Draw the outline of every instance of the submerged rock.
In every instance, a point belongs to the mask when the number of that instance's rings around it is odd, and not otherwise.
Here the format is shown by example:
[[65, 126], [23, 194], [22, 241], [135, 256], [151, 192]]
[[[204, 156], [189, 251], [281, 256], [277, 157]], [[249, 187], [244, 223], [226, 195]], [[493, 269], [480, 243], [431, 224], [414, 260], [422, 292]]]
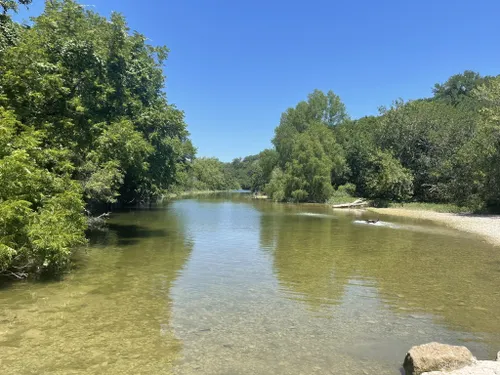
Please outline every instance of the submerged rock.
[[436, 371], [453, 371], [470, 365], [476, 363], [476, 359], [466, 347], [460, 346], [452, 346], [434, 342], [426, 344], [412, 347], [405, 357], [403, 366], [407, 375], [419, 375], [427, 372]]

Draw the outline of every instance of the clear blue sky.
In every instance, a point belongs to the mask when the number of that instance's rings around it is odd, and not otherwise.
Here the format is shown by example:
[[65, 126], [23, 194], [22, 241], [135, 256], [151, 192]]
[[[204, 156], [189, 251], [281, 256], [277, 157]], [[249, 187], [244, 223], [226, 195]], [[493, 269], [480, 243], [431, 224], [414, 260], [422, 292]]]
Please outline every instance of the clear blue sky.
[[[389, 105], [397, 98], [409, 99], [430, 96], [434, 83], [444, 81], [451, 75], [469, 69], [488, 75], [500, 75], [500, 50], [498, 46], [500, 34], [500, 0], [377, 0], [313, 0], [305, 1], [283, 0], [133, 0], [83, 0], [82, 4], [91, 4], [96, 11], [107, 16], [114, 10], [125, 14], [131, 28], [145, 34], [155, 44], [166, 44], [171, 50], [165, 69], [167, 77], [166, 89], [169, 101], [185, 111], [188, 125], [199, 156], [215, 156], [226, 162], [237, 156], [254, 154], [271, 145], [270, 141], [282, 112], [305, 98], [313, 89], [332, 90], [342, 98], [352, 118], [377, 113], [379, 105]], [[43, 0], [35, 0], [29, 12], [22, 12], [17, 18], [39, 13], [43, 6]]]

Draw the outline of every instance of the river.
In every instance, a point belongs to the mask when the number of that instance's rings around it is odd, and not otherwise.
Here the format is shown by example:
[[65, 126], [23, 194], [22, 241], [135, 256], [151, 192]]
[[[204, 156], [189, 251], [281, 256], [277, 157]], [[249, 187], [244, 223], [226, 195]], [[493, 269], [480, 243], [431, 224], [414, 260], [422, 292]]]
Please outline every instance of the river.
[[328, 207], [319, 205], [290, 205], [251, 200], [246, 194], [221, 194], [214, 196], [177, 200], [163, 207], [130, 210], [114, 214], [105, 233], [93, 235], [89, 247], [76, 253], [74, 269], [59, 281], [14, 283], [0, 288], [0, 374], [218, 374], [222, 375], [251, 374], [399, 374], [405, 352], [413, 345], [434, 341], [468, 346], [477, 357], [493, 359], [500, 346], [500, 250], [474, 237], [426, 222], [388, 217], [375, 225], [367, 225], [359, 214], [334, 212]]

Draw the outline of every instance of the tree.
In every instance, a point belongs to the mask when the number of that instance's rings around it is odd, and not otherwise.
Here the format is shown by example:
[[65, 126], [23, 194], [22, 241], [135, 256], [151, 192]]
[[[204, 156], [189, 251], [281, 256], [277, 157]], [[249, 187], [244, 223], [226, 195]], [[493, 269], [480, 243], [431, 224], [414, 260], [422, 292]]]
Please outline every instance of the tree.
[[182, 164], [193, 158], [195, 151], [188, 138], [183, 112], [168, 104], [163, 90], [164, 82], [162, 67], [168, 52], [167, 47], [155, 47], [147, 44], [144, 35], [130, 32], [123, 16], [114, 13], [109, 21], [71, 0], [55, 0], [47, 3], [44, 13], [35, 19], [32, 27], [23, 31], [15, 48], [6, 49], [0, 71], [1, 103], [13, 109], [21, 122], [46, 132], [43, 146], [52, 149], [65, 148], [68, 152], [68, 158], [75, 167], [72, 177], [83, 184], [87, 201], [131, 203], [150, 200], [158, 196], [177, 181], [177, 171], [183, 169]]
[[17, 23], [13, 22], [9, 14], [10, 11], [18, 12], [18, 4], [28, 6], [33, 0], [0, 0], [0, 12], [1, 10], [0, 19], [0, 62], [1, 60], [1, 56], [4, 50], [10, 46], [15, 45], [17, 41], [21, 28]]
[[181, 187], [185, 190], [196, 190], [200, 191], [207, 190], [211, 190], [215, 191], [220, 190], [225, 190], [238, 189], [239, 187], [238, 183], [232, 174], [230, 170], [228, 170], [225, 164], [215, 158], [196, 158], [192, 163], [189, 171], [186, 185]]
[[282, 114], [279, 125], [275, 130], [275, 136], [272, 142], [276, 148], [279, 158], [280, 165], [283, 169], [285, 164], [292, 159], [291, 154], [293, 147], [293, 140], [297, 135], [306, 131], [312, 123], [320, 123], [329, 127], [333, 127], [348, 119], [348, 117], [345, 106], [337, 95], [330, 91], [325, 95], [321, 90], [316, 90], [308, 96], [308, 100], [298, 103], [295, 108], [290, 108]]
[[436, 83], [433, 89], [434, 97], [435, 100], [440, 100], [452, 105], [458, 105], [472, 96], [473, 90], [487, 81], [491, 77], [483, 77], [478, 73], [469, 70], [465, 70], [464, 73], [453, 75], [443, 84]]
[[32, 3], [32, 0], [0, 0], [0, 6], [3, 14], [6, 15], [10, 10], [17, 12], [18, 8], [18, 5], [22, 5], [26, 6]]
[[30, 272], [55, 271], [61, 269], [67, 264], [71, 250], [75, 246], [84, 243], [84, 232], [86, 221], [82, 213], [84, 208], [80, 186], [69, 178], [73, 167], [65, 159], [66, 153], [40, 148], [45, 134], [17, 121], [13, 113], [0, 107], [0, 274], [23, 278]]
[[[130, 32], [123, 16], [114, 13], [109, 20], [70, 0], [47, 1], [44, 13], [33, 20], [33, 25], [26, 29], [14, 24], [15, 37], [0, 46], [0, 82], [0, 273], [23, 277], [31, 272], [60, 271], [68, 264], [72, 248], [85, 242], [84, 231], [88, 225], [85, 212], [100, 204], [114, 203], [133, 204], [154, 199], [185, 177], [196, 152], [188, 137], [183, 112], [168, 103], [164, 91], [165, 78], [161, 69], [168, 52], [167, 47], [157, 47], [147, 44], [145, 35]], [[1, 1], [4, 12], [16, 9], [16, 1]], [[24, 5], [30, 1], [18, 1]]]
[[327, 200], [333, 193], [333, 189], [332, 182], [339, 181], [346, 172], [346, 164], [342, 148], [336, 141], [331, 129], [321, 123], [310, 124], [308, 130], [298, 135], [293, 139], [293, 146], [291, 152], [291, 161], [286, 163], [283, 179], [284, 183], [284, 195], [283, 199], [298, 202], [304, 201], [323, 202]]
[[[469, 204], [478, 208], [486, 208], [498, 211], [500, 207], [500, 76], [477, 88], [474, 92], [475, 98], [482, 104], [481, 115], [477, 131], [475, 135], [463, 148], [457, 156], [458, 161], [455, 169], [461, 173], [460, 184], [457, 183], [456, 192], [460, 198], [464, 198]], [[469, 196], [464, 197], [465, 193]]]
[[390, 152], [401, 164], [405, 168], [411, 171], [413, 176], [414, 194], [416, 199], [424, 201], [446, 201], [448, 197], [447, 186], [454, 177], [450, 172], [449, 166], [453, 157], [463, 144], [474, 135], [477, 115], [464, 107], [451, 105], [444, 102], [414, 101], [409, 103], [398, 102], [391, 108], [382, 112], [374, 139], [377, 146]]

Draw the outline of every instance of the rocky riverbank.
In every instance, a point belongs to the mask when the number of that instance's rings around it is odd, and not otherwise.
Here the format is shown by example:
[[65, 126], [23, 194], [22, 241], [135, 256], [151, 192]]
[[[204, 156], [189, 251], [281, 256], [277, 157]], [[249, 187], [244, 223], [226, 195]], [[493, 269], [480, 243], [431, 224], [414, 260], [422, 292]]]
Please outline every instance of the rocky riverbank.
[[405, 357], [403, 365], [406, 375], [500, 375], [500, 352], [498, 353], [496, 361], [478, 361], [466, 347], [462, 346], [453, 346], [433, 342], [428, 344], [412, 347]]

